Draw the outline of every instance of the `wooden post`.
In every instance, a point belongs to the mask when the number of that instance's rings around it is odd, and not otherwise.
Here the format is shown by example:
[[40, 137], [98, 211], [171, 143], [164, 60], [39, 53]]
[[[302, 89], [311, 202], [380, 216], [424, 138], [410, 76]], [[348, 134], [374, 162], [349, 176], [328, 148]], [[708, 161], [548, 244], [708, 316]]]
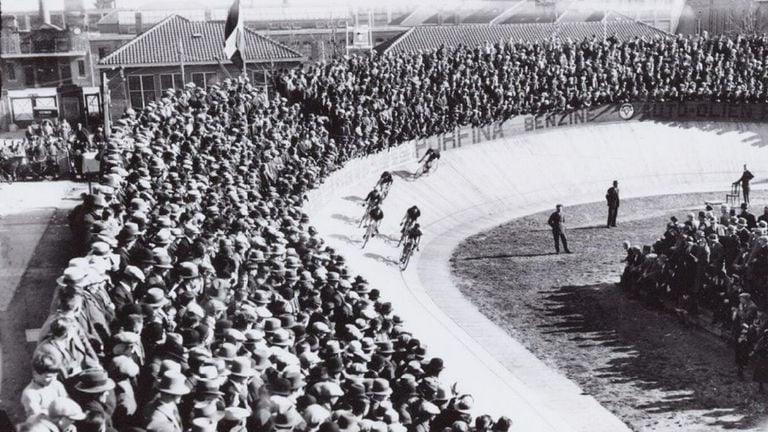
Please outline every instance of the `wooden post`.
[[110, 103], [109, 102], [109, 92], [108, 81], [105, 70], [101, 70], [101, 94], [102, 112], [105, 138], [109, 138], [111, 134], [111, 118], [109, 110]]

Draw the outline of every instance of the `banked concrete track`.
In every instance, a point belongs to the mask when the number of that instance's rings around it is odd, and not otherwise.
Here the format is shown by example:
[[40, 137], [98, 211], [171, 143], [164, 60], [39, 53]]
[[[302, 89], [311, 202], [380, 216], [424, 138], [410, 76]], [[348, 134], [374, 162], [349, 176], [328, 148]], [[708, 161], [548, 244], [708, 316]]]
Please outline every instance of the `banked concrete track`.
[[[353, 271], [365, 275], [406, 321], [407, 327], [429, 346], [430, 353], [446, 360], [445, 378], [476, 397], [476, 412], [511, 416], [516, 431], [595, 431], [618, 432], [629, 428], [569, 379], [548, 368], [514, 339], [490, 321], [462, 296], [451, 280], [449, 261], [452, 252], [462, 239], [514, 218], [554, 207], [555, 202], [570, 205], [601, 200], [612, 179], [620, 180], [623, 198], [663, 194], [723, 190], [740, 175], [743, 162], [749, 164], [760, 180], [768, 164], [767, 125], [736, 123], [683, 123], [628, 122], [557, 129], [511, 137], [443, 152], [437, 171], [414, 181], [406, 174], [417, 170], [416, 153], [412, 145], [405, 145], [389, 152], [350, 162], [310, 195], [307, 210], [326, 242], [344, 255]], [[362, 231], [356, 224], [363, 211], [360, 202], [385, 168], [398, 175], [383, 208], [385, 215], [381, 231], [384, 236], [374, 239], [362, 250]], [[422, 210], [423, 241], [421, 250], [403, 274], [396, 265], [399, 252], [387, 236], [397, 242], [398, 224], [407, 208], [416, 203]]]

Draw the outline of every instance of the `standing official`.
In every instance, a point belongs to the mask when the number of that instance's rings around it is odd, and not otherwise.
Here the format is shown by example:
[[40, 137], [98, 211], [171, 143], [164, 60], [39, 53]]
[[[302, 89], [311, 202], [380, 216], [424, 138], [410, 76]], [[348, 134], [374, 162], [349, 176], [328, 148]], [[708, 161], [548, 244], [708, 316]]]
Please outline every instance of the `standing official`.
[[747, 169], [747, 165], [744, 163], [744, 170], [742, 175], [737, 181], [733, 183], [735, 185], [741, 183], [741, 187], [745, 203], [749, 204], [750, 182], [755, 176]]
[[565, 253], [571, 253], [568, 247], [567, 240], [565, 233], [565, 219], [562, 213], [562, 204], [556, 204], [556, 211], [551, 214], [548, 220], [548, 225], [551, 227], [555, 246], [556, 253], [559, 254], [560, 250], [560, 242], [562, 242]]
[[607, 228], [616, 227], [616, 222], [620, 200], [618, 184], [618, 181], [614, 180], [613, 182], [613, 186], [607, 190], [606, 197], [608, 207], [608, 211]]

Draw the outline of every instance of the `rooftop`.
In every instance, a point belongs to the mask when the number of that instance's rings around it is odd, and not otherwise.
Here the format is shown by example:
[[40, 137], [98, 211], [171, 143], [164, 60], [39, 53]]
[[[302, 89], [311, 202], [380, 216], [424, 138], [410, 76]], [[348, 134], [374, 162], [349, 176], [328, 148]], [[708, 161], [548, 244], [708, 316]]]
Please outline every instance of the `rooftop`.
[[393, 39], [378, 46], [376, 50], [383, 53], [406, 54], [432, 50], [445, 46], [450, 47], [463, 46], [474, 46], [503, 41], [528, 41], [537, 42], [549, 39], [554, 35], [558, 35], [562, 39], [580, 40], [594, 36], [602, 37], [604, 32], [608, 37], [613, 36], [621, 40], [627, 40], [637, 37], [653, 37], [659, 35], [667, 35], [667, 33], [645, 24], [610, 13], [610, 17], [603, 22], [565, 22], [557, 24], [551, 23], [504, 24], [494, 25], [460, 25], [420, 26], [412, 28]]
[[[228, 63], [229, 59], [224, 59], [224, 21], [211, 22], [191, 21], [179, 15], [172, 15], [139, 35], [100, 61], [100, 66], [115, 65], [156, 65], [179, 64], [182, 54], [185, 64], [199, 64], [216, 63], [220, 58], [223, 63]], [[246, 28], [244, 58], [248, 62], [265, 62], [287, 60], [300, 61], [304, 59], [300, 53]]]

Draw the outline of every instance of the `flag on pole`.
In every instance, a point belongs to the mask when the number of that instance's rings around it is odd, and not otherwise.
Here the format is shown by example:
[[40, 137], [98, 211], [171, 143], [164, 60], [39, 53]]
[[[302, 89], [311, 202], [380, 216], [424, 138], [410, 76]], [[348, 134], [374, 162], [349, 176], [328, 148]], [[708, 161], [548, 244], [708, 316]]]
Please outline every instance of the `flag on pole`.
[[227, 58], [231, 60], [238, 68], [242, 68], [244, 60], [245, 34], [244, 23], [240, 8], [240, 0], [235, 0], [229, 10], [225, 25], [224, 44], [224, 52]]

